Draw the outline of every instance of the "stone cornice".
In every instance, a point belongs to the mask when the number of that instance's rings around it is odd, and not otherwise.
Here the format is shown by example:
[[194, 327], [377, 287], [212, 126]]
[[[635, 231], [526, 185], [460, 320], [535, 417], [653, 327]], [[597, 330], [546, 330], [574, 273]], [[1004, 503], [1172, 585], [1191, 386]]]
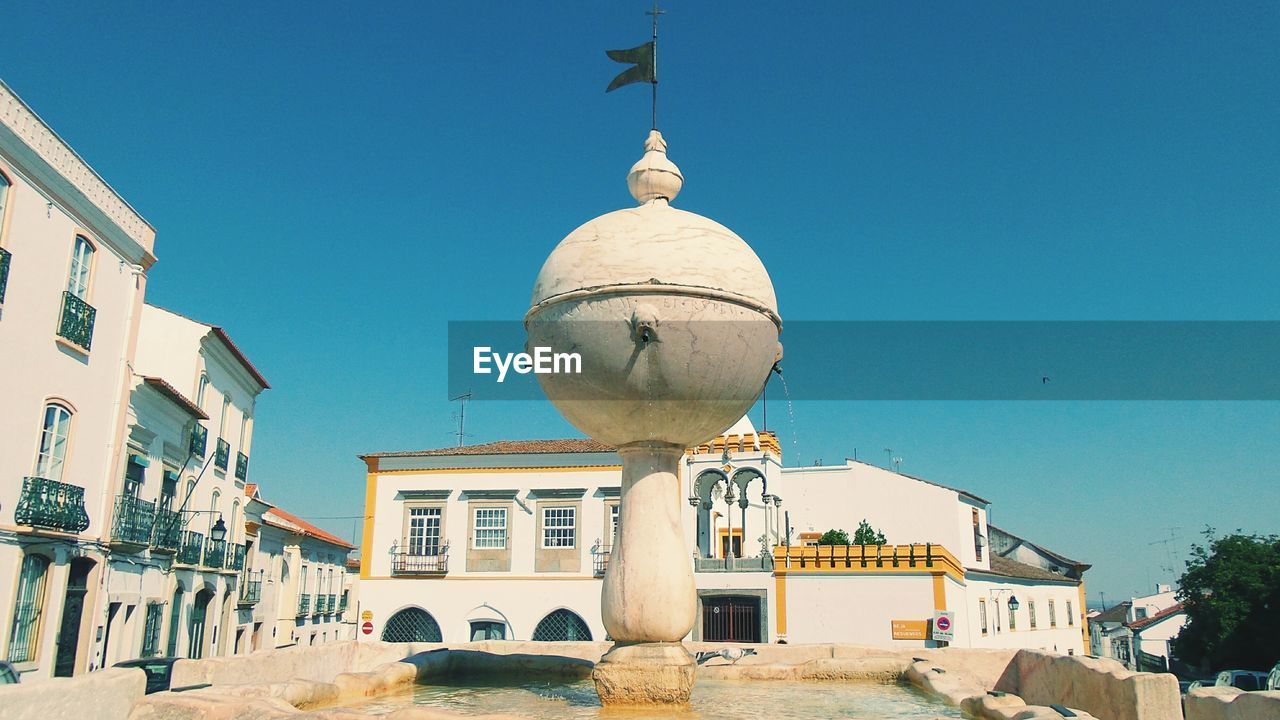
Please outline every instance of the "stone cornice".
[[[36, 167], [27, 168], [47, 191], [57, 194], [76, 210], [81, 210], [73, 193], [67, 193], [66, 189], [72, 189], [128, 238], [143, 253], [125, 253], [139, 255], [136, 259], [146, 266], [155, 261], [152, 253], [156, 231], [78, 155], [68, 144], [2, 81], [0, 81], [0, 124], [28, 149], [32, 155], [69, 184], [69, 188], [60, 188]], [[85, 220], [94, 221], [93, 212], [78, 212]], [[109, 230], [103, 228], [103, 235], [110, 235]]]

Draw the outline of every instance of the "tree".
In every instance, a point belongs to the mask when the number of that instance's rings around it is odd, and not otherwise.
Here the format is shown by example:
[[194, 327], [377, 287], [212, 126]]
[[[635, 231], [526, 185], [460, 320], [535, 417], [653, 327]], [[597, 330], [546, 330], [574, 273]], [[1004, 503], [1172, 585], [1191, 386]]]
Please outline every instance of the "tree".
[[818, 541], [818, 545], [850, 545], [849, 536], [845, 530], [830, 529], [821, 536]]
[[854, 534], [853, 540], [853, 544], [858, 545], [886, 545], [886, 539], [883, 533], [869, 525], [868, 521], [864, 518], [860, 523]]
[[1184, 604], [1188, 622], [1174, 641], [1174, 651], [1179, 660], [1205, 670], [1234, 669], [1268, 669], [1276, 660], [1276, 648], [1280, 646], [1280, 626], [1275, 617], [1280, 610], [1280, 536], [1246, 535], [1240, 532], [1216, 538], [1212, 528], [1206, 528], [1204, 545], [1194, 544], [1186, 573], [1180, 578], [1178, 596]]

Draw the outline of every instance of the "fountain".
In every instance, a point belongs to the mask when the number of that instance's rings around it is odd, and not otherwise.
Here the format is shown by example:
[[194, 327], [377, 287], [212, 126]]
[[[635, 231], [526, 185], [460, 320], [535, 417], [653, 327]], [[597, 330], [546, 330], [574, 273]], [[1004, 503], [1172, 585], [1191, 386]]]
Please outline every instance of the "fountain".
[[581, 373], [537, 375], [546, 394], [565, 418], [591, 437], [617, 447], [623, 463], [619, 531], [603, 582], [602, 621], [615, 643], [592, 673], [602, 704], [688, 703], [694, 679], [694, 660], [681, 642], [695, 624], [695, 585], [681, 525], [678, 462], [686, 450], [725, 431], [753, 405], [782, 350], [777, 340], [781, 325], [772, 284], [761, 261], [741, 238], [711, 219], [671, 207], [684, 182], [681, 172], [667, 157], [663, 135], [653, 129], [644, 144], [645, 153], [627, 175], [628, 186], [639, 206], [607, 213], [575, 229], [552, 252], [539, 273], [525, 322], [530, 352], [539, 347], [581, 354]]

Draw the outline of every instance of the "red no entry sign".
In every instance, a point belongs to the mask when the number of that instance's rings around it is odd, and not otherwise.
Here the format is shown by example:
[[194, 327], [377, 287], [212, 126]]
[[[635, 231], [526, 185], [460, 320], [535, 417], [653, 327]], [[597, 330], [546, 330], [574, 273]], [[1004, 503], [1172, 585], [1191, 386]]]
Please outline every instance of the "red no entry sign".
[[372, 634], [373, 630], [373, 626], [372, 622], [364, 622], [361, 628], [363, 634], [368, 635]]
[[951, 622], [949, 618], [945, 616], [940, 616], [937, 620], [935, 624], [936, 628], [943, 631], [949, 630], [951, 626]]

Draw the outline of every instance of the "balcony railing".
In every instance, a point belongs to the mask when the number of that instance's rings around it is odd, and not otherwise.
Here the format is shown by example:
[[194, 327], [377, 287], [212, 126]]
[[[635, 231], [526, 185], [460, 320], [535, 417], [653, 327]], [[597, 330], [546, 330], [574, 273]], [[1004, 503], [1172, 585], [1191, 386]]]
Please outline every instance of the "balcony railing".
[[11, 263], [11, 253], [0, 247], [0, 305], [3, 305], [8, 276]]
[[848, 572], [883, 572], [885, 568], [896, 568], [899, 572], [906, 571], [944, 573], [952, 577], [964, 578], [965, 569], [955, 557], [941, 545], [928, 543], [907, 545], [865, 545], [800, 547], [796, 546], [775, 548], [773, 562], [777, 568], [786, 568], [788, 574], [837, 570]]
[[230, 446], [228, 442], [222, 438], [218, 438], [215, 453], [214, 463], [216, 468], [220, 469], [225, 471], [228, 467], [229, 462]]
[[344, 594], [339, 597], [338, 602], [337, 613], [341, 614], [344, 613], [347, 607], [347, 596]]
[[162, 509], [157, 511], [151, 543], [153, 550], [168, 552], [176, 552], [180, 546], [181, 528], [181, 523], [179, 519], [179, 513], [172, 510]]
[[448, 572], [448, 554], [422, 555], [403, 553], [395, 553], [392, 558], [392, 575], [442, 575]]
[[61, 316], [57, 331], [58, 335], [86, 351], [90, 350], [93, 332], [96, 310], [82, 299], [68, 291], [64, 291]]
[[741, 558], [732, 556], [725, 558], [695, 558], [695, 572], [769, 572], [773, 570], [773, 558], [766, 555], [749, 558]]
[[315, 606], [313, 609], [313, 615], [323, 615], [329, 613], [329, 607], [328, 602], [330, 596], [323, 594], [317, 594], [315, 597]]
[[229, 544], [226, 559], [226, 568], [239, 571], [243, 571], [246, 553], [246, 546], [243, 544]]
[[182, 531], [180, 535], [179, 546], [176, 558], [177, 563], [189, 565], [199, 565], [204, 548], [204, 537], [202, 533], [191, 531]]
[[247, 472], [249, 457], [242, 452], [237, 453], [235, 472], [235, 477], [244, 482], [247, 478]]
[[240, 581], [238, 605], [250, 605], [255, 604], [260, 601], [262, 584], [263, 570], [242, 573]]
[[225, 540], [216, 540], [209, 538], [206, 542], [203, 559], [203, 565], [210, 568], [222, 568], [226, 562], [227, 548], [227, 544]]
[[80, 533], [89, 527], [89, 519], [84, 504], [84, 489], [78, 486], [38, 477], [26, 477], [14, 512], [15, 521], [18, 525]]
[[308, 595], [300, 595], [298, 601], [298, 605], [297, 616], [303, 616], [309, 614], [310, 610], [311, 597]]
[[204, 458], [207, 448], [207, 440], [208, 430], [197, 421], [193, 427], [190, 445], [190, 452], [194, 457]]
[[326, 606], [326, 614], [334, 614], [337, 610], [337, 599], [336, 595], [331, 593], [327, 595]]
[[156, 515], [155, 502], [142, 500], [132, 495], [124, 494], [117, 496], [114, 509], [111, 539], [113, 543], [143, 546], [148, 545], [152, 540]]
[[593, 563], [595, 576], [601, 577], [605, 574], [611, 554], [611, 546], [603, 546], [593, 552]]

